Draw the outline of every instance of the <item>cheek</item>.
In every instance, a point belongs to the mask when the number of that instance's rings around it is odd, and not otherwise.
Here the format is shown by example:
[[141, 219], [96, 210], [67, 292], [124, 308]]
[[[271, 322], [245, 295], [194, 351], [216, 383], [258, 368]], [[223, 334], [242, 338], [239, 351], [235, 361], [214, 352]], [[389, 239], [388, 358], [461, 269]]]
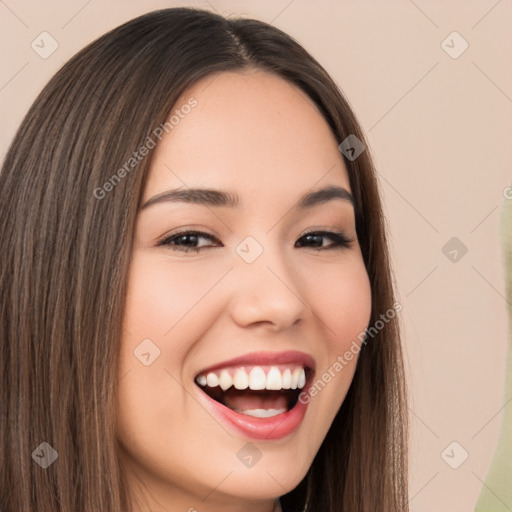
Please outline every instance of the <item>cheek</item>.
[[184, 313], [183, 309], [194, 294], [194, 288], [196, 284], [194, 280], [188, 281], [187, 286], [183, 285], [182, 273], [172, 273], [169, 266], [169, 272], [165, 272], [165, 264], [148, 259], [145, 263], [142, 257], [135, 257], [131, 264], [128, 282], [129, 286], [127, 294], [125, 317], [125, 325], [127, 330], [132, 333], [142, 333], [149, 338], [151, 333], [161, 338]]
[[355, 258], [339, 265], [334, 271], [332, 267], [322, 269], [309, 277], [310, 303], [312, 308], [322, 321], [325, 329], [327, 344], [330, 350], [343, 351], [355, 340], [359, 342], [358, 337], [366, 328], [370, 319], [372, 302], [370, 282], [362, 258]]
[[[158, 400], [158, 396], [166, 396], [170, 404], [180, 393], [180, 388], [175, 386], [170, 374], [181, 380], [186, 367], [185, 362], [196, 338], [201, 336], [214, 321], [218, 313], [206, 296], [213, 285], [225, 271], [221, 269], [209, 270], [204, 268], [199, 279], [197, 265], [181, 264], [180, 269], [159, 257], [149, 257], [143, 254], [133, 254], [128, 277], [128, 287], [123, 320], [123, 335], [121, 340], [119, 373], [123, 392], [122, 403], [130, 417], [133, 410], [136, 418], [143, 409], [149, 418], [160, 410], [163, 404]], [[144, 355], [149, 352], [149, 364], [145, 366]]]
[[[123, 326], [120, 355], [120, 394], [118, 402], [124, 416], [124, 424], [128, 425], [133, 419], [135, 427], [151, 431], [148, 421], [157, 425], [156, 416], [167, 410], [162, 404], [161, 398], [166, 397], [166, 403], [171, 403], [175, 392], [167, 370], [178, 376], [188, 349], [187, 339], [180, 330], [182, 324], [180, 320], [197, 298], [198, 291], [193, 288], [197, 280], [189, 279], [183, 273], [171, 272], [170, 266], [163, 265], [161, 261], [145, 258], [135, 254], [132, 260], [128, 277], [128, 287], [124, 313]], [[168, 416], [159, 419], [168, 423]]]
[[[142, 466], [150, 468], [158, 464], [159, 459], [155, 455], [155, 443], [162, 442], [172, 451], [177, 449], [170, 434], [178, 427], [173, 410], [184, 406], [182, 389], [175, 379], [179, 380], [190, 345], [191, 330], [184, 331], [188, 319], [187, 314], [205, 292], [207, 284], [193, 278], [186, 268], [180, 272], [160, 259], [134, 254], [130, 267], [123, 325], [120, 356], [120, 381], [117, 398], [118, 417], [117, 424], [117, 435], [127, 450]], [[150, 352], [150, 363], [146, 366], [141, 353]], [[145, 342], [143, 351], [138, 348]], [[161, 471], [166, 469], [163, 460]], [[154, 345], [148, 344], [147, 339]]]
[[198, 266], [184, 262], [178, 265], [163, 261], [161, 257], [148, 257], [142, 254], [133, 256], [128, 279], [129, 285], [126, 302], [124, 327], [135, 336], [152, 337], [162, 340], [167, 344], [173, 338], [173, 347], [176, 340], [174, 334], [180, 330], [183, 324], [189, 321], [190, 315], [194, 315], [194, 325], [198, 327], [197, 320], [202, 319], [207, 320], [209, 312], [204, 310], [202, 299], [223, 274], [225, 270], [216, 268], [211, 271], [203, 268], [198, 275]]
[[350, 386], [355, 370], [363, 336], [370, 320], [372, 305], [371, 288], [367, 272], [362, 259], [354, 259], [339, 267], [334, 271], [317, 272], [309, 284], [311, 292], [310, 303], [324, 328], [323, 346], [320, 351], [322, 355], [315, 377], [313, 396], [318, 396], [317, 404], [319, 416], [327, 419], [327, 425], [333, 419], [343, 400]]

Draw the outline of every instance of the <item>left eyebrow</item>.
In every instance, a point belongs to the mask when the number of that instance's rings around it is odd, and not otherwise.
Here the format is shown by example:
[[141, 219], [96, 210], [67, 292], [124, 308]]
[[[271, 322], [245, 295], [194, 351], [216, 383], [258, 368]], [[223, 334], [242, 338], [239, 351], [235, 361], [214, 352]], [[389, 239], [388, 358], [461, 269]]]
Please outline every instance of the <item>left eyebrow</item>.
[[[241, 203], [239, 196], [235, 193], [212, 189], [188, 188], [186, 189], [179, 189], [169, 190], [154, 196], [147, 201], [141, 206], [141, 210], [155, 204], [167, 202], [183, 202], [197, 204], [201, 204], [214, 207], [226, 207], [239, 208]], [[354, 207], [355, 203], [353, 195], [345, 188], [337, 186], [331, 186], [307, 193], [299, 199], [292, 209], [302, 210], [309, 209], [315, 206], [323, 204], [334, 199], [339, 199], [350, 202]]]
[[331, 186], [316, 191], [310, 192], [301, 197], [294, 207], [296, 209], [308, 209], [327, 202], [334, 199], [341, 199], [347, 201], [355, 207], [355, 201], [353, 195], [345, 188], [337, 186]]

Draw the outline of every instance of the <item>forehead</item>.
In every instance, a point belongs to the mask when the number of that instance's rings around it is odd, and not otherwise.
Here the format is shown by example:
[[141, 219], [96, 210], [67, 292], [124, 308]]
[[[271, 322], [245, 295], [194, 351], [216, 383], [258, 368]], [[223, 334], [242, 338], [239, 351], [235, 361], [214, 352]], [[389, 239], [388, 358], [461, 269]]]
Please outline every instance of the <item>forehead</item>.
[[[197, 186], [236, 188], [243, 194], [263, 189], [270, 193], [274, 191], [310, 189], [323, 180], [349, 188], [348, 175], [336, 139], [313, 101], [299, 88], [272, 74], [260, 71], [224, 72], [206, 77], [184, 92], [173, 108], [173, 126], [156, 148], [148, 178], [144, 197], [149, 196], [170, 187]], [[188, 103], [196, 106], [184, 108]]]

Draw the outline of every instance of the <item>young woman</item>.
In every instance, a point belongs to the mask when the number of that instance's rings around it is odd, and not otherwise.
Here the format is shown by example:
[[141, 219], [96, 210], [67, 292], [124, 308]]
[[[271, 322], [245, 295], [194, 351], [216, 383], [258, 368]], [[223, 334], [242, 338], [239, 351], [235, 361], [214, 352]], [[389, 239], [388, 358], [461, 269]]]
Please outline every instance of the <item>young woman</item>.
[[247, 19], [227, 19], [209, 12], [182, 8], [152, 12], [118, 27], [79, 52], [52, 79], [34, 103], [15, 136], [0, 174], [2, 421], [1, 504], [6, 512], [293, 511], [401, 512], [408, 511], [405, 390], [399, 332], [384, 225], [375, 172], [358, 123], [346, 100], [323, 68], [294, 40], [269, 24]]

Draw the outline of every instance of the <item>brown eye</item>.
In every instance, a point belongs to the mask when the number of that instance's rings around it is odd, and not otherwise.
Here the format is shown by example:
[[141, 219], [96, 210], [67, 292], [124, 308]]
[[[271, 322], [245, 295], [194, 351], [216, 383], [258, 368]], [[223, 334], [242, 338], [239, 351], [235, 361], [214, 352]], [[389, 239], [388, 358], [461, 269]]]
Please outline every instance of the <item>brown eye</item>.
[[186, 252], [193, 251], [198, 252], [202, 249], [212, 245], [206, 245], [198, 246], [199, 240], [203, 239], [207, 239], [214, 242], [216, 238], [206, 233], [197, 231], [183, 231], [172, 235], [163, 239], [162, 241], [157, 244], [160, 246], [167, 246], [174, 250]]
[[[204, 232], [189, 230], [175, 233], [158, 242], [157, 246], [166, 246], [176, 251], [187, 252], [193, 251], [198, 252], [203, 249], [222, 246], [216, 237]], [[342, 232], [318, 231], [314, 231], [304, 235], [295, 243], [294, 247], [306, 247], [319, 250], [342, 249], [350, 246], [353, 240], [349, 238]], [[210, 244], [200, 244], [200, 240], [208, 240], [212, 242], [217, 242], [216, 245]], [[331, 243], [327, 245], [324, 244], [325, 239], [329, 239]]]
[[[353, 240], [349, 239], [343, 232], [317, 231], [315, 232], [311, 232], [301, 237], [295, 245], [297, 248], [297, 243], [302, 240], [304, 240], [300, 246], [304, 246], [304, 242], [307, 247], [316, 248], [320, 250], [337, 249], [349, 247]], [[325, 238], [331, 239], [332, 243], [326, 246], [322, 244]]]

